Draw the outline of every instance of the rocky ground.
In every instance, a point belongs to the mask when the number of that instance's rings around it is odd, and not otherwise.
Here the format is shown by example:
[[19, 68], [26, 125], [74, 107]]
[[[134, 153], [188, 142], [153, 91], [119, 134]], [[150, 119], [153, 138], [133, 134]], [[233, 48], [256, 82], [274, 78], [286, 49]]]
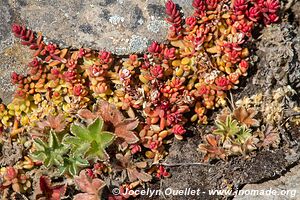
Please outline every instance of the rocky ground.
[[[54, 41], [63, 46], [70, 46], [77, 49], [82, 46], [97, 49], [106, 49], [120, 55], [129, 54], [135, 52], [143, 52], [149, 43], [154, 40], [163, 41], [166, 35], [167, 25], [164, 21], [164, 0], [129, 0], [94, 0], [85, 2], [74, 0], [69, 1], [53, 0], [1, 0], [0, 5], [0, 68], [0, 97], [5, 102], [9, 102], [14, 88], [10, 83], [10, 75], [11, 71], [23, 72], [28, 62], [31, 52], [25, 47], [20, 46], [9, 30], [12, 23], [18, 23], [25, 24], [35, 31], [41, 31], [46, 36], [48, 41]], [[294, 198], [290, 196], [273, 196], [272, 199], [296, 199], [300, 194], [300, 188], [299, 181], [300, 177], [299, 162], [300, 148], [299, 150], [300, 133], [296, 126], [286, 130], [283, 135], [288, 139], [283, 138], [284, 144], [278, 150], [266, 150], [259, 152], [256, 156], [246, 160], [240, 157], [232, 159], [228, 162], [218, 162], [208, 165], [200, 164], [202, 155], [196, 151], [201, 136], [202, 128], [190, 126], [190, 136], [184, 141], [175, 141], [170, 148], [170, 153], [164, 163], [171, 169], [172, 177], [150, 187], [155, 188], [163, 188], [183, 189], [188, 187], [199, 188], [206, 192], [210, 189], [225, 189], [230, 185], [234, 190], [245, 189], [267, 189], [272, 188], [278, 190], [296, 189], [298, 193]], [[253, 45], [254, 52], [258, 58], [253, 69], [247, 80], [242, 83], [240, 89], [233, 94], [235, 100], [254, 94], [259, 91], [268, 94], [271, 90], [288, 84], [300, 92], [300, 61], [299, 57], [300, 49], [300, 2], [285, 3], [285, 10], [280, 23], [266, 28], [259, 34], [258, 42]], [[188, 15], [192, 12], [191, 5], [192, 0], [173, 0], [183, 7], [183, 11]], [[243, 199], [271, 199], [270, 196], [242, 196], [236, 197], [232, 196], [228, 198]], [[212, 197], [204, 193], [196, 198], [214, 199], [223, 197]], [[186, 197], [167, 197], [171, 199], [186, 199]], [[292, 100], [297, 103], [297, 98]]]

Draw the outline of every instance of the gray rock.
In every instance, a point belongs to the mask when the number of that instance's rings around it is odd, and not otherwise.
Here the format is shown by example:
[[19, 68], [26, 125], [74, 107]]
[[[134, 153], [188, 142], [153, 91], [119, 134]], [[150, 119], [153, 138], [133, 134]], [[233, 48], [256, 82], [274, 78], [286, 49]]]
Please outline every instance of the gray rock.
[[[113, 52], [117, 54], [121, 54], [140, 53], [144, 51], [151, 41], [156, 40], [160, 42], [165, 41], [168, 24], [164, 22], [165, 14], [164, 1], [140, 1], [134, 0], [130, 1], [118, 0], [98, 0], [84, 1], [72, 0], [68, 1], [54, 0], [50, 1], [36, 0], [20, 3], [16, 6], [10, 5], [12, 9], [19, 10], [21, 21], [25, 23], [27, 26], [36, 31], [41, 31], [47, 37], [49, 41], [54, 41], [64, 46], [70, 46], [75, 48], [88, 47], [95, 49], [105, 49]], [[191, 7], [191, 0], [187, 1], [179, 0], [177, 2], [183, 5], [184, 8]], [[188, 8], [184, 10], [188, 13]]]
[[[18, 42], [14, 43], [15, 39], [11, 33], [11, 24], [15, 21], [19, 21], [18, 16], [18, 12], [12, 8], [9, 0], [0, 1], [0, 25], [1, 23], [0, 30], [0, 70], [0, 98], [7, 104], [11, 99], [13, 92], [15, 88], [11, 83], [10, 79], [10, 75], [14, 70], [18, 73], [24, 73], [24, 67], [29, 61], [29, 52], [28, 48], [21, 45]], [[23, 5], [21, 6], [26, 6], [26, 1], [17, 1], [16, 4], [18, 6]]]

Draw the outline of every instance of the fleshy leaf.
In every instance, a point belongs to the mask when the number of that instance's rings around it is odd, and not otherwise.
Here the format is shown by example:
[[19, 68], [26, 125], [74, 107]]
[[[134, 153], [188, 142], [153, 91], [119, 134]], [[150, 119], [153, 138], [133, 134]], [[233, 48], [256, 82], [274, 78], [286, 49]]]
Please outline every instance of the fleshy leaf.
[[89, 122], [92, 121], [98, 117], [89, 110], [87, 109], [80, 109], [77, 113], [78, 116], [82, 119]]
[[105, 184], [105, 182], [100, 179], [96, 178], [92, 179], [88, 176], [84, 170], [82, 170], [79, 175], [74, 177], [74, 181], [79, 190], [80, 190], [85, 193], [81, 193], [74, 196], [74, 200], [79, 200], [88, 199], [95, 200], [99, 200], [101, 199], [100, 194], [101, 190], [104, 188]]
[[123, 121], [125, 118], [121, 112], [113, 105], [106, 101], [102, 100], [98, 100], [97, 104], [94, 107], [95, 112], [102, 117], [102, 119], [106, 122], [110, 122], [115, 126], [119, 123]]
[[146, 182], [150, 181], [152, 178], [152, 176], [142, 171], [140, 171], [136, 168], [142, 167], [140, 166], [146, 167], [147, 163], [143, 163], [143, 165], [140, 161], [137, 166], [136, 163], [132, 161], [132, 157], [129, 151], [127, 151], [124, 155], [120, 154], [116, 154], [116, 157], [119, 162], [119, 165], [121, 165], [116, 167], [119, 168], [126, 170], [129, 181], [132, 182], [138, 180], [142, 180], [140, 181]]
[[216, 120], [221, 122], [225, 123], [226, 121], [227, 116], [231, 115], [231, 110], [227, 107], [223, 109], [222, 109], [221, 113], [218, 114], [216, 118]]
[[78, 125], [72, 124], [70, 129], [71, 133], [78, 137], [79, 138], [83, 140], [88, 139], [89, 137], [89, 130], [85, 127], [80, 126], [82, 125]]
[[36, 138], [34, 141], [35, 146], [38, 152], [39, 151], [44, 151], [45, 149], [46, 147], [47, 149], [47, 144], [42, 140], [40, 138]]
[[96, 104], [94, 108], [96, 114], [97, 113], [104, 121], [105, 122], [109, 122], [114, 125], [115, 131], [116, 136], [121, 138], [125, 140], [128, 144], [132, 144], [137, 142], [140, 140], [139, 139], [133, 131], [138, 125], [139, 123], [140, 122], [136, 119], [125, 119], [125, 118], [121, 112], [112, 104], [108, 103], [107, 101], [99, 100], [97, 104]]
[[66, 173], [66, 172], [73, 176], [77, 175], [79, 171], [81, 168], [89, 166], [89, 162], [81, 157], [82, 156], [77, 155], [75, 156], [74, 156], [67, 158], [64, 159], [64, 165], [60, 167], [60, 170], [61, 174]]
[[101, 118], [97, 118], [91, 123], [86, 127], [79, 125], [71, 124], [71, 132], [75, 136], [65, 135], [62, 142], [65, 144], [70, 145], [71, 149], [71, 153], [76, 154], [80, 154], [89, 159], [96, 159], [98, 158], [102, 160], [107, 160], [109, 157], [105, 150], [113, 141], [115, 137], [113, 133], [103, 130], [104, 124], [103, 120]]
[[257, 113], [257, 111], [253, 108], [249, 108], [247, 109], [243, 107], [239, 107], [233, 111], [233, 117], [241, 123], [247, 126], [247, 127], [254, 126], [259, 126], [259, 121], [253, 118]]
[[66, 152], [67, 154], [68, 148], [68, 146], [61, 144], [60, 143], [57, 136], [54, 132], [51, 131], [48, 139], [48, 143], [46, 143], [39, 138], [38, 138], [34, 140], [34, 144], [36, 149], [37, 150], [30, 154], [30, 157], [34, 160], [42, 161], [43, 163], [46, 167], [50, 167], [54, 165], [58, 166], [62, 165], [63, 161], [63, 157]]
[[138, 126], [139, 122], [137, 119], [127, 119], [123, 121], [116, 125], [115, 129], [115, 133], [117, 136], [118, 137], [123, 138], [128, 144], [132, 144], [138, 142], [139, 140], [139, 139], [136, 135], [132, 130], [133, 130]]
[[226, 119], [225, 123], [220, 121], [216, 121], [216, 127], [217, 129], [212, 132], [215, 134], [221, 135], [222, 139], [223, 142], [228, 139], [232, 138], [233, 136], [239, 132], [239, 128], [238, 123], [237, 121], [232, 119], [231, 116], [227, 116]]
[[138, 179], [139, 180], [144, 181], [142, 182], [147, 182], [151, 181], [152, 177], [152, 176], [144, 172], [140, 172], [136, 169], [138, 168], [128, 168], [127, 171], [130, 183], [131, 182], [132, 182]]
[[251, 130], [246, 127], [243, 126], [240, 131], [237, 135], [237, 137], [236, 141], [237, 141], [241, 144], [245, 143], [245, 141], [252, 136]]
[[[103, 128], [103, 120], [100, 120], [98, 117], [95, 121], [88, 126], [88, 129], [91, 137], [93, 137], [97, 138], [97, 135], [92, 135], [95, 134], [99, 134], [99, 132], [101, 132]], [[102, 133], [103, 135], [103, 132]]]
[[52, 132], [50, 132], [49, 141], [49, 146], [53, 148], [54, 149], [58, 148], [59, 146], [58, 138], [57, 138], [56, 134], [55, 134]]
[[56, 132], [61, 132], [65, 129], [66, 125], [65, 118], [64, 119], [63, 114], [60, 114], [56, 116], [50, 115], [48, 116], [46, 120], [38, 122], [37, 123], [38, 127], [41, 129], [45, 129], [45, 127], [49, 127]]
[[198, 146], [199, 150], [200, 151], [205, 154], [204, 159], [205, 162], [209, 161], [210, 159], [214, 159], [219, 158], [225, 160], [226, 156], [225, 151], [223, 148], [218, 146], [220, 141], [219, 142], [219, 138], [217, 136], [210, 134], [205, 137], [205, 143]]
[[41, 199], [45, 198], [51, 200], [60, 200], [65, 194], [67, 186], [66, 184], [60, 184], [52, 185], [50, 178], [46, 176], [41, 176], [39, 180], [39, 188], [40, 192], [36, 192], [40, 194], [36, 195], [36, 199]]

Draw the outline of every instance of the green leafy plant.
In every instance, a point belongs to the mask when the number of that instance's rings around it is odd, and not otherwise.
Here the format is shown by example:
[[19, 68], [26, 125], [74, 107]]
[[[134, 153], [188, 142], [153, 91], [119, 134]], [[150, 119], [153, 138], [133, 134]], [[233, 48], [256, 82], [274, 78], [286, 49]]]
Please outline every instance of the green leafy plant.
[[200, 152], [204, 153], [204, 161], [208, 161], [212, 159], [224, 159], [231, 155], [245, 155], [253, 150], [257, 149], [258, 144], [259, 140], [257, 136], [250, 127], [257, 126], [259, 125], [259, 121], [253, 118], [258, 112], [253, 108], [249, 108], [239, 107], [232, 111], [228, 108], [224, 108], [221, 114], [219, 114], [215, 120], [215, 125], [213, 133], [208, 135], [204, 138], [204, 143], [200, 144], [199, 147]]
[[104, 123], [101, 118], [97, 118], [91, 123], [86, 127], [79, 125], [72, 124], [70, 130], [73, 135], [67, 134], [64, 136], [61, 143], [54, 131], [50, 131], [50, 135], [47, 143], [40, 138], [36, 138], [34, 141], [34, 145], [36, 149], [31, 155], [31, 158], [37, 161], [41, 161], [48, 168], [52, 166], [57, 166], [62, 174], [69, 174], [73, 176], [78, 174], [79, 170], [85, 167], [89, 166], [88, 159], [96, 159], [105, 160], [109, 158], [105, 150], [113, 141], [115, 137], [113, 133], [104, 130]]
[[100, 116], [104, 121], [105, 123], [109, 123], [113, 126], [116, 137], [121, 138], [127, 143], [129, 144], [133, 144], [139, 141], [139, 139], [133, 131], [137, 126], [138, 126], [139, 122], [136, 118], [125, 118], [125, 117], [114, 105], [109, 103], [109, 102], [101, 100], [98, 100], [96, 104], [94, 104], [94, 108], [92, 113], [89, 109], [82, 109], [78, 111], [78, 116], [82, 119], [86, 121], [90, 121], [95, 119]]
[[70, 129], [73, 136], [67, 135], [63, 138], [63, 143], [71, 147], [71, 153], [78, 155], [83, 155], [87, 159], [94, 159], [107, 160], [109, 157], [105, 150], [115, 139], [115, 135], [112, 133], [104, 130], [104, 122], [101, 118], [97, 118], [90, 124], [86, 127], [79, 125], [72, 124]]
[[69, 174], [73, 176], [77, 174], [78, 174], [79, 170], [80, 169], [84, 167], [89, 166], [89, 162], [83, 158], [83, 157], [78, 154], [72, 154], [68, 155], [69, 150], [69, 146], [64, 144], [61, 144], [57, 136], [54, 132], [51, 131], [48, 139], [48, 143], [44, 142], [42, 139], [38, 138], [34, 140], [34, 144], [36, 149], [31, 155], [31, 158], [37, 161], [40, 161], [44, 163], [42, 164], [48, 168], [52, 166], [54, 166], [59, 167], [60, 173], [63, 174]]
[[225, 122], [221, 121], [218, 121], [218, 120], [215, 122], [216, 126], [216, 130], [213, 131], [214, 134], [220, 135], [223, 142], [234, 137], [239, 131], [240, 130], [237, 121], [232, 119], [232, 118], [229, 114], [226, 118]]
[[68, 173], [74, 176], [78, 174], [79, 170], [85, 167], [89, 166], [89, 162], [85, 159], [81, 157], [83, 156], [77, 155], [73, 155], [70, 157], [66, 157], [64, 158], [64, 162], [62, 166], [61, 165], [59, 169], [61, 173], [61, 174], [66, 173]]
[[252, 136], [252, 134], [251, 130], [244, 126], [242, 126], [241, 128], [240, 126], [238, 133], [237, 132], [236, 137], [235, 141], [236, 141], [241, 144], [245, 143], [248, 138]]
[[50, 135], [48, 139], [48, 143], [44, 142], [42, 139], [38, 138], [37, 137], [34, 141], [34, 146], [36, 149], [30, 156], [33, 160], [40, 161], [42, 161], [44, 165], [48, 168], [54, 165], [56, 166], [60, 166], [64, 162], [64, 158], [63, 157], [68, 151], [68, 146], [61, 144], [56, 134], [52, 131], [50, 131]]

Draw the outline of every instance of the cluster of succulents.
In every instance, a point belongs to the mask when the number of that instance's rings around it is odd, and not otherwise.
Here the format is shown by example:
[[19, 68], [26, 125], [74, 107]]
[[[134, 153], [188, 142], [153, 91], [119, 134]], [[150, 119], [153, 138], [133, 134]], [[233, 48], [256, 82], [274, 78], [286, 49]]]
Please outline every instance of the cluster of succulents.
[[[204, 154], [204, 161], [210, 161], [214, 159], [221, 159], [226, 160], [229, 156], [236, 155], [246, 155], [255, 149], [268, 148], [277, 148], [281, 140], [279, 130], [283, 131], [282, 128], [287, 119], [299, 126], [299, 107], [294, 105], [288, 107], [287, 105], [292, 102], [290, 98], [297, 93], [289, 86], [284, 86], [271, 91], [271, 95], [263, 95], [262, 93], [258, 93], [250, 97], [245, 97], [233, 103], [238, 107], [232, 111], [227, 107], [222, 110], [215, 120], [215, 125], [212, 129], [212, 134], [204, 135], [204, 142], [200, 144], [198, 150]], [[261, 116], [261, 126], [255, 117], [258, 112]], [[293, 109], [286, 109], [287, 107]]]
[[[241, 0], [230, 1], [226, 0], [193, 0], [195, 12], [191, 17], [184, 18], [174, 2], [168, 0], [166, 6], [167, 20], [171, 25], [167, 37], [170, 43], [162, 44], [154, 41], [143, 56], [133, 54], [126, 58], [119, 57], [106, 51], [98, 51], [82, 48], [78, 50], [60, 49], [56, 44], [46, 43], [40, 33], [35, 33], [24, 26], [13, 25], [12, 30], [16, 37], [20, 38], [23, 44], [34, 50], [33, 59], [28, 65], [29, 73], [25, 76], [13, 73], [11, 77], [17, 88], [12, 102], [7, 105], [0, 104], [1, 132], [9, 132], [12, 139], [26, 133], [33, 140], [29, 155], [22, 165], [27, 169], [38, 168], [42, 165], [47, 168], [54, 166], [60, 169], [60, 174], [73, 177], [76, 185], [83, 193], [77, 194], [76, 199], [84, 198], [94, 198], [105, 185], [102, 181], [108, 177], [118, 177], [118, 185], [123, 189], [127, 187], [131, 188], [151, 180], [155, 175], [158, 179], [170, 176], [169, 172], [159, 163], [168, 153], [164, 144], [170, 143], [173, 135], [181, 141], [187, 131], [185, 126], [188, 121], [207, 124], [207, 111], [226, 105], [226, 92], [237, 87], [240, 78], [247, 75], [247, 71], [250, 66], [250, 56], [247, 44], [254, 28], [261, 24], [269, 24], [277, 21], [280, 4], [278, 0], [253, 0], [249, 1]], [[253, 150], [257, 143], [250, 127], [257, 125], [257, 120], [253, 119], [256, 111], [240, 107], [232, 113], [227, 113], [217, 119], [216, 128], [211, 135], [206, 135], [206, 143], [200, 145], [200, 150], [206, 153], [207, 158], [225, 158], [231, 154], [245, 154]], [[65, 194], [66, 185], [52, 186], [50, 179], [43, 175], [40, 180], [41, 195], [45, 198], [58, 199]], [[15, 187], [19, 182], [5, 182], [5, 187], [12, 183]]]
[[265, 148], [265, 149], [272, 148], [277, 148], [280, 142], [280, 137], [278, 129], [274, 125], [270, 124], [262, 125], [260, 127], [260, 123], [255, 117], [258, 112], [256, 107], [240, 107], [236, 108], [232, 111], [226, 106], [217, 117], [215, 121], [215, 125], [212, 130], [212, 134], [208, 134], [204, 136], [204, 143], [200, 143], [198, 150], [204, 154], [204, 161], [208, 162], [214, 159], [221, 159], [226, 160], [229, 156], [238, 155], [244, 155], [246, 159], [250, 153], [255, 150]]
[[2, 191], [7, 192], [7, 188], [11, 187], [14, 192], [26, 192], [27, 189], [31, 187], [31, 182], [29, 178], [29, 177], [26, 176], [23, 170], [15, 168], [11, 166], [9, 166], [5, 168], [4, 167], [0, 169], [0, 173], [3, 178], [1, 185], [1, 187], [0, 187]]

